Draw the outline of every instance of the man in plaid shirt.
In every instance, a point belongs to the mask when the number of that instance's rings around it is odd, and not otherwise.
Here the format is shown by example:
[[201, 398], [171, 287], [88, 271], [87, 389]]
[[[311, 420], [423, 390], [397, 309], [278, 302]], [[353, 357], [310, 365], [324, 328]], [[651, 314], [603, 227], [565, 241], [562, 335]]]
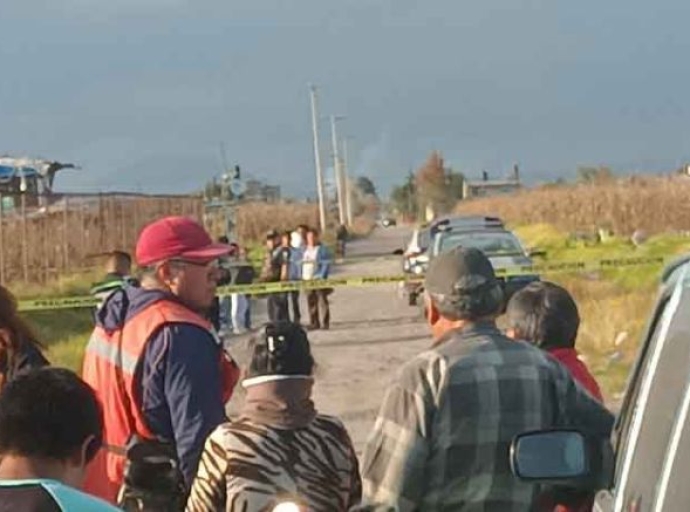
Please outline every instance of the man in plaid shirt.
[[559, 363], [529, 344], [508, 339], [496, 327], [495, 320], [502, 308], [502, 290], [489, 260], [479, 250], [458, 248], [433, 259], [425, 280], [427, 318], [435, 340], [431, 349], [415, 358], [403, 367], [387, 392], [364, 455], [362, 466], [365, 502], [394, 506], [400, 511], [449, 511], [504, 512], [533, 510], [539, 490], [537, 486], [521, 482], [510, 473], [509, 450], [513, 436], [525, 431], [559, 427], [575, 427], [588, 434], [609, 437], [614, 417], [576, 383]]

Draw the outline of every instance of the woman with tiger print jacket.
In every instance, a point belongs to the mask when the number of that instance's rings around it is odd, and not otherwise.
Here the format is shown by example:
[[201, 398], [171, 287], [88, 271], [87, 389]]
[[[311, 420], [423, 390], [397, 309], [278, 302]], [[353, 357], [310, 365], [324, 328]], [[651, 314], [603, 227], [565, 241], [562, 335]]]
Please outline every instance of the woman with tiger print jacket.
[[343, 425], [338, 419], [318, 414], [311, 399], [314, 363], [305, 331], [295, 323], [267, 324], [263, 335], [251, 341], [251, 361], [242, 385], [246, 391], [245, 403], [238, 419], [220, 426], [207, 440], [187, 506], [187, 512], [235, 511], [250, 512], [269, 512], [282, 501], [298, 502], [308, 512], [344, 512], [361, 502], [361, 483], [358, 464], [353, 445]]

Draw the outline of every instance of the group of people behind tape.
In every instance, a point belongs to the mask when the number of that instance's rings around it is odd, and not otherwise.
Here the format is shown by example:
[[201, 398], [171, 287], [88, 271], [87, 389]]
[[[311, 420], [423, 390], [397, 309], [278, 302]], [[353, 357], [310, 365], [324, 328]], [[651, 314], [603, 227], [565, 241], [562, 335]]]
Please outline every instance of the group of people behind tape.
[[[576, 304], [566, 290], [549, 282], [532, 283], [511, 298], [506, 308], [502, 288], [488, 259], [478, 250], [458, 248], [434, 258], [425, 277], [425, 315], [431, 334], [429, 348], [399, 368], [389, 386], [360, 460], [343, 422], [319, 412], [312, 398], [316, 366], [306, 329], [285, 317], [285, 297], [273, 297], [273, 319], [251, 335], [248, 363], [240, 369], [208, 318], [222, 274], [219, 261], [233, 250], [230, 245], [213, 242], [202, 226], [187, 218], [167, 217], [144, 228], [136, 246], [136, 262], [141, 271], [136, 283], [126, 281], [109, 291], [96, 314], [96, 326], [86, 348], [81, 377], [68, 370], [50, 366], [35, 335], [18, 314], [16, 301], [6, 289], [0, 290], [0, 510], [45, 511], [90, 511], [109, 510], [268, 511], [288, 501], [307, 511], [390, 510], [526, 511], [587, 510], [589, 496], [519, 481], [511, 472], [508, 449], [514, 436], [525, 431], [549, 428], [576, 428], [603, 439], [610, 435], [614, 419], [604, 406], [597, 383], [577, 356], [575, 344], [580, 320]], [[287, 233], [279, 237], [269, 234], [263, 280], [290, 271], [278, 248], [288, 246]], [[302, 262], [316, 261], [317, 232], [306, 230]], [[225, 406], [235, 393], [243, 394], [240, 412], [229, 420]], [[495, 319], [506, 311], [507, 331], [498, 330]], [[318, 263], [311, 275], [302, 268], [302, 279], [317, 276]]]

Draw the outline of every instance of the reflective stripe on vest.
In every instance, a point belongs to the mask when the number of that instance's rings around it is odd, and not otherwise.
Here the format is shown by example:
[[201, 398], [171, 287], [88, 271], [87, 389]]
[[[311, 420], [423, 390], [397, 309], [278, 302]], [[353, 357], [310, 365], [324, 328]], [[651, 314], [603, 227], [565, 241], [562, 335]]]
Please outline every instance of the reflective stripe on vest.
[[94, 332], [87, 346], [87, 350], [96, 354], [101, 358], [107, 361], [114, 366], [120, 367], [126, 373], [133, 375], [135, 371], [138, 359], [126, 354], [119, 350], [117, 344], [110, 342], [98, 332]]

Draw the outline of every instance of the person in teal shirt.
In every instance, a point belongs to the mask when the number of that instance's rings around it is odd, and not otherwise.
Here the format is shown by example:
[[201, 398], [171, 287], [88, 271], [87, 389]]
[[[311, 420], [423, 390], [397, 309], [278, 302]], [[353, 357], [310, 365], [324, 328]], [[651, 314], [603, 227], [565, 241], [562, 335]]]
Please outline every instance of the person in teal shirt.
[[92, 460], [102, 443], [103, 419], [98, 401], [90, 387], [71, 371], [59, 368], [41, 368], [21, 375], [6, 385], [0, 394], [0, 512], [18, 511], [27, 512], [104, 512], [119, 510], [108, 503], [79, 491], [87, 464]]

